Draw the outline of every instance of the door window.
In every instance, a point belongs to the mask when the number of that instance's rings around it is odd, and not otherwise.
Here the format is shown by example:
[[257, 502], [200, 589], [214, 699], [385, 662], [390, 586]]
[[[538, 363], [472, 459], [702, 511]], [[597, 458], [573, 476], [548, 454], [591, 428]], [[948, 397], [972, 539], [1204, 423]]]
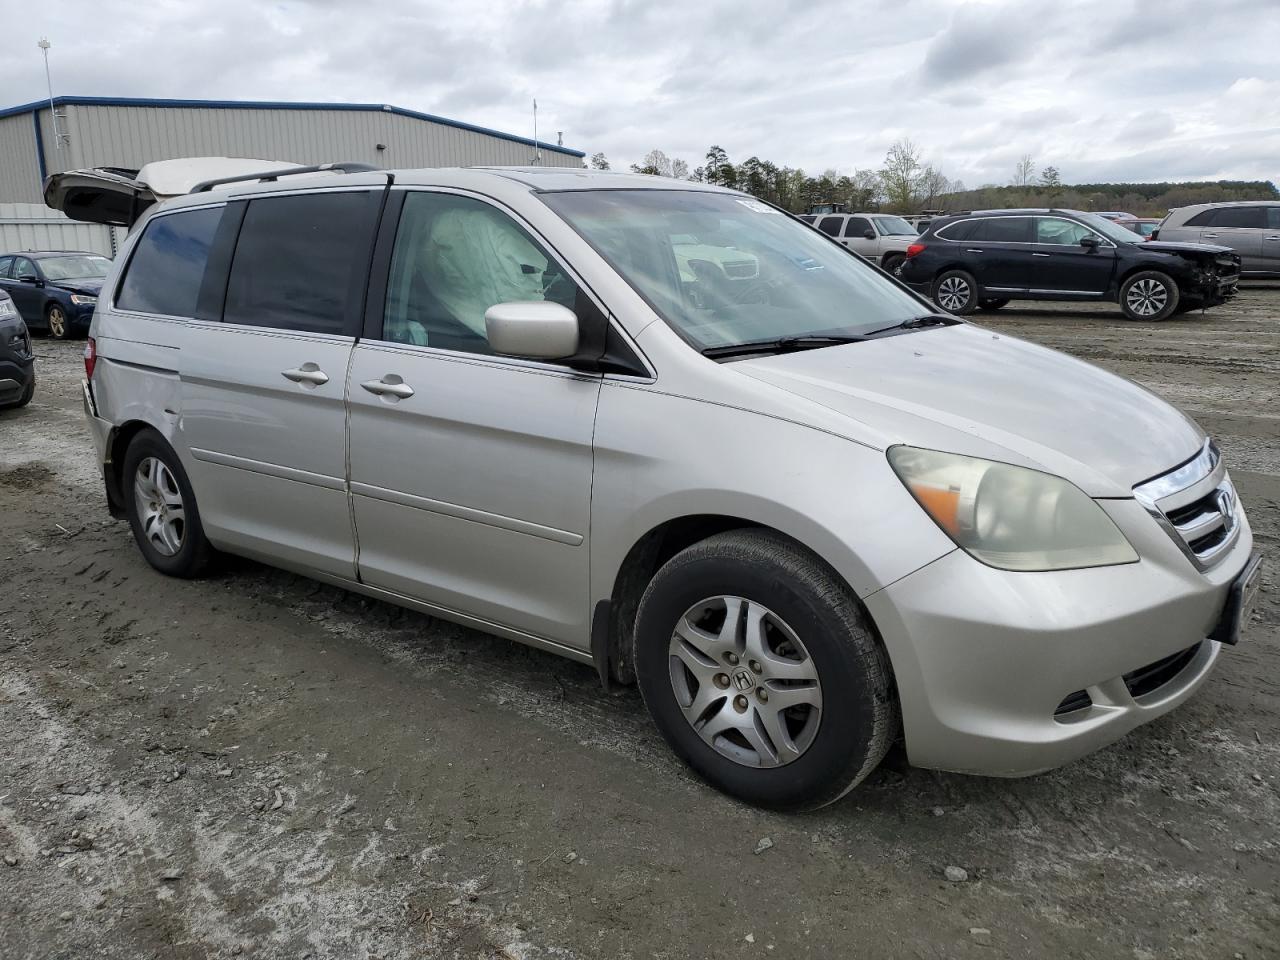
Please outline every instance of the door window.
[[1203, 227], [1213, 225], [1215, 221], [1216, 216], [1219, 212], [1219, 208], [1210, 208], [1199, 213], [1188, 219], [1184, 225], [1189, 227], [1194, 226]]
[[317, 193], [251, 200], [245, 213], [229, 275], [223, 320], [230, 323], [329, 334], [354, 333], [367, 278], [368, 258], [381, 194], [369, 191]]
[[[1267, 228], [1275, 230], [1280, 230], [1280, 206], [1266, 207], [1267, 217]], [[0, 276], [4, 275], [0, 272]]]
[[971, 241], [1014, 243], [1023, 243], [1032, 242], [1031, 227], [1032, 217], [994, 217], [980, 220], [967, 239]]
[[1097, 235], [1093, 230], [1082, 224], [1058, 218], [1041, 217], [1036, 219], [1037, 234], [1036, 241], [1041, 244], [1072, 246], [1078, 245], [1083, 238]]
[[944, 239], [958, 242], [969, 240], [974, 232], [980, 225], [981, 221], [975, 220], [964, 220], [941, 226], [934, 235]]
[[153, 218], [146, 227], [133, 252], [115, 303], [119, 309], [183, 317], [194, 316], [210, 246], [223, 211], [221, 206], [175, 213]]
[[448, 194], [412, 192], [406, 196], [393, 251], [383, 323], [383, 340], [476, 353], [492, 353], [486, 336], [485, 313], [491, 306], [512, 301], [552, 301], [574, 310], [579, 288], [537, 242], [506, 214], [476, 199]]
[[862, 238], [867, 231], [872, 229], [870, 223], [866, 218], [858, 217], [851, 217], [846, 221], [844, 229], [844, 236], [847, 238]]
[[18, 257], [14, 259], [12, 271], [13, 278], [20, 280], [26, 277], [39, 278], [39, 274], [34, 264], [29, 258], [22, 257]]
[[1265, 207], [1230, 207], [1218, 209], [1218, 215], [1213, 222], [1214, 228], [1264, 228], [1266, 224]]
[[8, 278], [11, 265], [13, 261], [13, 257], [0, 257], [0, 279], [4, 279]]
[[819, 229], [823, 232], [833, 237], [839, 237], [842, 224], [845, 218], [837, 216], [831, 216], [822, 218], [819, 224]]

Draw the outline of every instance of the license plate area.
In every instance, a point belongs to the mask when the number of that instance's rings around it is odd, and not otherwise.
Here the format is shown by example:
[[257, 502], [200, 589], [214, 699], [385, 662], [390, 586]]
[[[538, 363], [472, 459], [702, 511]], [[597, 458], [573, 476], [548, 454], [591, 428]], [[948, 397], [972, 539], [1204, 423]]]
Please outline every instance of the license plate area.
[[1255, 605], [1261, 580], [1261, 554], [1254, 554], [1241, 572], [1232, 583], [1222, 615], [1209, 638], [1225, 644], [1234, 645], [1238, 643]]

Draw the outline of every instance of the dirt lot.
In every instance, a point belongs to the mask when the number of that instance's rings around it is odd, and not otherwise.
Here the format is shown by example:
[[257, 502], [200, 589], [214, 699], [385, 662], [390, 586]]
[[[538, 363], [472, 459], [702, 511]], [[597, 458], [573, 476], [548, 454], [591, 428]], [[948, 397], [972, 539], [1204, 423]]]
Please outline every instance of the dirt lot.
[[[703, 788], [669, 757], [634, 694], [605, 697], [587, 668], [241, 560], [201, 583], [170, 581], [146, 568], [123, 523], [108, 519], [79, 406], [80, 345], [38, 341], [40, 387], [31, 407], [0, 419], [0, 957], [666, 958], [743, 957], [1280, 957], [1280, 593], [1272, 565], [1249, 643], [1233, 650], [1197, 699], [1111, 748], [1052, 774], [1011, 782], [914, 771], [898, 754], [847, 800], [813, 816], [780, 816], [744, 807]], [[1246, 290], [1232, 306], [1158, 325], [1126, 324], [1114, 308], [1008, 309], [979, 322], [1071, 352], [1145, 384], [1194, 415], [1222, 443], [1264, 552], [1280, 554], [1280, 285]], [[967, 882], [945, 881], [946, 866], [964, 867]]]

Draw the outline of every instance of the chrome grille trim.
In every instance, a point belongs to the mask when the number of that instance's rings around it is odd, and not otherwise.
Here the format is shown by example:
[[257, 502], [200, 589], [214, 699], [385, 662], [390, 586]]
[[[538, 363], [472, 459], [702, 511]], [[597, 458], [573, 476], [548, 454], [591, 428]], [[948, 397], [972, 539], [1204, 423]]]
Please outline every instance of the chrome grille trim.
[[1216, 447], [1211, 441], [1207, 441], [1196, 456], [1171, 471], [1133, 487], [1134, 496], [1170, 536], [1198, 570], [1208, 570], [1233, 545], [1239, 534], [1236, 492]]

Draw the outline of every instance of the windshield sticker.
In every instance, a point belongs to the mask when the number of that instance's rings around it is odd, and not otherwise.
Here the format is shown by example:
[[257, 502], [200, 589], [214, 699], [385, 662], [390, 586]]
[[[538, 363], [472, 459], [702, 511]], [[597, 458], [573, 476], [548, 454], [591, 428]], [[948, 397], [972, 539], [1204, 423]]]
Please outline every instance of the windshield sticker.
[[754, 212], [770, 214], [781, 215], [779, 211], [756, 199], [735, 198], [739, 204]]

